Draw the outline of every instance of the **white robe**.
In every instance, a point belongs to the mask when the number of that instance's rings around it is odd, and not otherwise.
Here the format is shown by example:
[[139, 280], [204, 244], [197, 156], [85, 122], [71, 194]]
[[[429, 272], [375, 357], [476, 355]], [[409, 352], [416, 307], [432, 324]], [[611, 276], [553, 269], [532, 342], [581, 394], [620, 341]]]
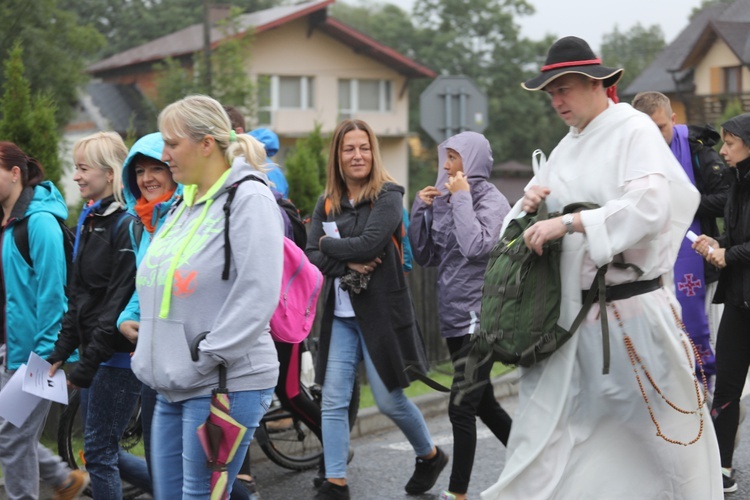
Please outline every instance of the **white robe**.
[[[619, 327], [611, 305], [607, 305], [611, 348], [610, 374], [603, 375], [602, 342], [598, 303], [593, 306], [584, 322], [570, 341], [548, 359], [521, 372], [519, 403], [508, 443], [506, 465], [497, 483], [481, 494], [483, 499], [576, 499], [684, 499], [707, 500], [723, 498], [718, 446], [708, 408], [686, 415], [676, 412], [664, 402], [640, 371], [640, 377], [663, 435], [686, 443], [697, 437], [703, 415], [703, 436], [692, 446], [673, 445], [657, 436], [624, 343], [624, 333], [628, 333], [645, 366], [664, 395], [682, 409], [696, 410], [698, 406], [694, 381], [692, 355], [686, 355], [683, 341], [687, 337], [677, 328], [671, 306], [680, 314], [679, 304], [668, 286], [658, 290], [615, 302], [625, 327]], [[581, 307], [581, 290], [589, 288], [597, 267], [605, 264], [621, 253], [625, 262], [637, 265], [644, 273], [640, 281], [660, 277], [668, 284], [679, 245], [696, 211], [700, 198], [650, 118], [627, 105], [610, 103], [609, 108], [595, 118], [580, 134], [573, 128], [553, 152], [534, 183], [551, 188], [547, 203], [552, 212], [572, 202], [594, 202], [602, 207], [581, 213], [586, 232], [564, 237], [561, 265], [563, 286], [560, 325], [568, 328]], [[610, 268], [606, 275], [607, 284], [617, 284], [636, 280], [635, 271]], [[509, 216], [518, 216], [520, 201]]]

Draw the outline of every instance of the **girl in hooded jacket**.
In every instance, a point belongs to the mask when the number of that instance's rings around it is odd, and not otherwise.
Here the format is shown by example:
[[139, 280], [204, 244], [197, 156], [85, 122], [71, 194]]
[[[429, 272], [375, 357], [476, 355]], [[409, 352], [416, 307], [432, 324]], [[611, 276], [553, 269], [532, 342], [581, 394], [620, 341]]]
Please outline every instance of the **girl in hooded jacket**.
[[52, 374], [79, 348], [81, 361], [68, 373], [69, 383], [80, 388], [81, 413], [84, 427], [84, 452], [94, 498], [122, 499], [121, 476], [129, 482], [143, 489], [149, 489], [149, 479], [145, 461], [123, 451], [118, 444], [137, 404], [141, 385], [129, 367], [134, 345], [117, 331], [116, 322], [119, 313], [124, 309], [133, 293], [135, 284], [134, 226], [139, 223], [126, 211], [122, 197], [121, 174], [122, 164], [127, 155], [127, 149], [121, 137], [113, 132], [100, 132], [79, 140], [73, 147], [75, 167], [74, 181], [78, 184], [81, 196], [87, 201], [78, 220], [73, 256], [73, 275], [68, 307], [54, 350], [48, 358]]
[[457, 405], [456, 400], [464, 378], [461, 353], [479, 326], [483, 278], [491, 250], [498, 241], [503, 220], [510, 209], [508, 201], [493, 184], [488, 181], [493, 162], [490, 144], [484, 136], [475, 132], [464, 132], [451, 137], [438, 146], [438, 158], [444, 169], [438, 175], [436, 186], [428, 186], [418, 192], [413, 204], [409, 234], [415, 261], [423, 267], [438, 266], [438, 312], [442, 335], [445, 339], [454, 365], [454, 376], [449, 407], [449, 417], [453, 427], [454, 457], [448, 491], [444, 491], [439, 498], [447, 500], [465, 499], [473, 466], [476, 443], [476, 415], [480, 418], [503, 444], [507, 443], [511, 425], [511, 418], [496, 401], [490, 379], [492, 363], [486, 363], [478, 369], [477, 387], [465, 393]]
[[[44, 359], [51, 353], [67, 304], [65, 292], [67, 268], [63, 235], [60, 224], [68, 217], [67, 206], [57, 188], [49, 181], [42, 181], [44, 173], [40, 164], [28, 156], [14, 143], [0, 141], [0, 211], [2, 215], [1, 286], [2, 313], [0, 317], [0, 391], [33, 352]], [[39, 442], [51, 404], [49, 400], [41, 399], [26, 421], [19, 427], [0, 417], [0, 464], [5, 480], [5, 492], [10, 499], [39, 498], [39, 478], [55, 487], [55, 495], [61, 498], [76, 498], [89, 483], [88, 474], [79, 470], [73, 471], [57, 456]], [[27, 254], [23, 254], [16, 242], [25, 237]]]
[[[151, 453], [154, 498], [172, 498], [181, 492], [183, 499], [207, 499], [212, 492], [212, 471], [206, 467], [206, 456], [196, 431], [212, 411], [212, 391], [219, 383], [219, 365], [225, 366], [229, 416], [249, 430], [242, 436], [227, 470], [227, 491], [231, 488], [256, 427], [269, 405], [278, 375], [278, 361], [268, 325], [279, 301], [283, 261], [283, 227], [277, 203], [265, 182], [243, 181], [249, 175], [266, 181], [259, 167], [265, 163], [265, 152], [259, 142], [246, 134], [236, 134], [222, 105], [208, 96], [189, 96], [166, 107], [159, 115], [159, 129], [165, 142], [161, 160], [169, 165], [174, 181], [183, 185], [183, 197], [168, 214], [163, 226], [154, 236], [138, 269], [136, 283], [140, 306], [140, 319], [133, 368], [139, 379], [157, 391], [151, 434]], [[230, 192], [235, 196], [224, 211]], [[192, 345], [198, 361], [193, 361]]]

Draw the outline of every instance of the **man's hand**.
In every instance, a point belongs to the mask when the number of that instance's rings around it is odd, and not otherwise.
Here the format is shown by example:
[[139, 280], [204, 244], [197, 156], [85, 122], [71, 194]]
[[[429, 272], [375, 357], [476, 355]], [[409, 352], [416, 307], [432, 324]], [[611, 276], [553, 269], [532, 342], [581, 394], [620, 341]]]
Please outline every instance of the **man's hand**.
[[427, 186], [419, 191], [417, 195], [427, 206], [431, 206], [433, 202], [436, 197], [441, 195], [439, 190], [433, 186]]
[[539, 221], [524, 231], [523, 235], [524, 241], [527, 247], [539, 255], [542, 255], [544, 243], [561, 238], [568, 232], [563, 222], [561, 216], [557, 218]]
[[464, 173], [459, 171], [455, 176], [449, 178], [449, 181], [444, 185], [452, 194], [458, 191], [469, 191], [470, 189], [469, 183], [464, 175]]
[[543, 200], [550, 194], [551, 190], [548, 188], [537, 185], [533, 185], [525, 192], [522, 204], [522, 209], [527, 213], [535, 213], [542, 200]]
[[129, 341], [134, 344], [136, 343], [138, 337], [139, 327], [139, 322], [131, 320], [129, 320], [121, 323], [119, 330], [124, 337]]

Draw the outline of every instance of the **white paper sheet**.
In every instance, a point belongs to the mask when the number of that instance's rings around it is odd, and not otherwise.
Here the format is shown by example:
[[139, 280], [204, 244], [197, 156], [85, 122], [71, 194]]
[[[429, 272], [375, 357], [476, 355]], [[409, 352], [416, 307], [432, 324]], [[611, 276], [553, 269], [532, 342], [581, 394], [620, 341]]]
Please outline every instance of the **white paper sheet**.
[[38, 405], [41, 400], [39, 397], [24, 392], [22, 388], [23, 380], [26, 375], [26, 365], [23, 363], [0, 392], [0, 417], [8, 421], [17, 427], [21, 427], [25, 422], [30, 414]]
[[331, 222], [322, 222], [323, 228], [326, 235], [333, 238], [340, 239], [339, 231], [337, 225], [335, 221]]
[[29, 358], [26, 369], [26, 375], [23, 380], [23, 391], [36, 396], [66, 405], [68, 404], [68, 393], [65, 372], [58, 369], [53, 377], [48, 376], [51, 364], [33, 352], [31, 352]]

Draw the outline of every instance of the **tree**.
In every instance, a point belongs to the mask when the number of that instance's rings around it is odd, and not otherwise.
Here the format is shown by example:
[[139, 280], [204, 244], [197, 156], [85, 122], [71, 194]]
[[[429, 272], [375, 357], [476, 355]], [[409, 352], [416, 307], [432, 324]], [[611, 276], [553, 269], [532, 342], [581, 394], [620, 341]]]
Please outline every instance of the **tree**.
[[[189, 26], [202, 22], [204, 10], [204, 0], [79, 0], [59, 0], [61, 8], [74, 14], [81, 25], [90, 25], [107, 38], [108, 43], [97, 55], [103, 58], [150, 41], [161, 35], [169, 34]], [[221, 2], [242, 6], [242, 11], [249, 12], [268, 8], [281, 4], [280, 0], [235, 0], [231, 2]]]
[[327, 161], [324, 152], [326, 142], [321, 133], [321, 124], [316, 123], [312, 132], [306, 137], [297, 140], [293, 150], [286, 160], [286, 173], [290, 188], [290, 198], [295, 204], [304, 218], [312, 214], [318, 198], [323, 190], [325, 185]]
[[212, 96], [223, 104], [235, 106], [245, 115], [254, 115], [256, 87], [246, 71], [253, 37], [251, 31], [241, 32], [238, 20], [241, 13], [238, 9], [232, 9], [228, 18], [217, 24], [225, 37], [211, 53], [212, 80], [210, 88], [206, 88], [204, 80], [200, 76], [205, 70], [202, 55], [197, 53], [179, 59], [167, 58], [156, 66], [157, 70], [156, 84], [157, 94], [154, 104], [157, 109], [162, 109], [167, 105], [191, 93], [203, 93]]
[[619, 67], [625, 70], [622, 78], [618, 84], [618, 88], [625, 89], [644, 70], [648, 67], [665, 47], [664, 35], [660, 26], [656, 25], [645, 28], [639, 23], [626, 32], [620, 32], [617, 26], [613, 32], [604, 35], [601, 48], [601, 58], [609, 67]]
[[[519, 84], [533, 75], [541, 65], [547, 49], [553, 41], [552, 37], [535, 42], [520, 37], [520, 28], [515, 22], [516, 16], [531, 15], [535, 9], [524, 0], [416, 0], [411, 17], [399, 7], [362, 4], [355, 7], [338, 4], [333, 8], [333, 15], [378, 40], [442, 74], [470, 76], [488, 96], [488, 126], [485, 133], [493, 148], [494, 158], [497, 162], [512, 159], [528, 162], [532, 151], [539, 148], [549, 152], [567, 130], [544, 100], [537, 94], [524, 91]], [[419, 96], [431, 81], [424, 79], [411, 81], [409, 87], [410, 109], [409, 130], [418, 131], [428, 148], [434, 148], [434, 143], [419, 128]], [[426, 165], [431, 160], [423, 159], [416, 163], [412, 157], [412, 178], [415, 165]]]
[[[72, 107], [77, 100], [77, 89], [88, 78], [83, 71], [86, 60], [104, 44], [104, 38], [89, 26], [79, 24], [73, 14], [60, 8], [57, 0], [3, 0], [0, 4], [0, 26], [4, 26], [0, 34], [0, 59], [4, 59], [16, 43], [20, 43], [24, 49], [25, 73], [34, 94], [47, 93], [57, 105], [55, 116], [56, 123], [60, 126], [65, 123], [72, 112]], [[5, 73], [0, 73], [0, 86], [6, 80]]]
[[32, 99], [30, 83], [24, 76], [23, 51], [20, 44], [16, 42], [4, 64], [5, 80], [3, 86], [3, 96], [0, 108], [2, 115], [0, 122], [0, 137], [17, 145], [27, 154], [37, 159], [44, 167], [46, 178], [54, 182], [62, 193], [63, 188], [60, 183], [62, 169], [58, 151], [60, 137], [54, 115], [56, 106], [52, 98], [45, 94], [38, 94]]

